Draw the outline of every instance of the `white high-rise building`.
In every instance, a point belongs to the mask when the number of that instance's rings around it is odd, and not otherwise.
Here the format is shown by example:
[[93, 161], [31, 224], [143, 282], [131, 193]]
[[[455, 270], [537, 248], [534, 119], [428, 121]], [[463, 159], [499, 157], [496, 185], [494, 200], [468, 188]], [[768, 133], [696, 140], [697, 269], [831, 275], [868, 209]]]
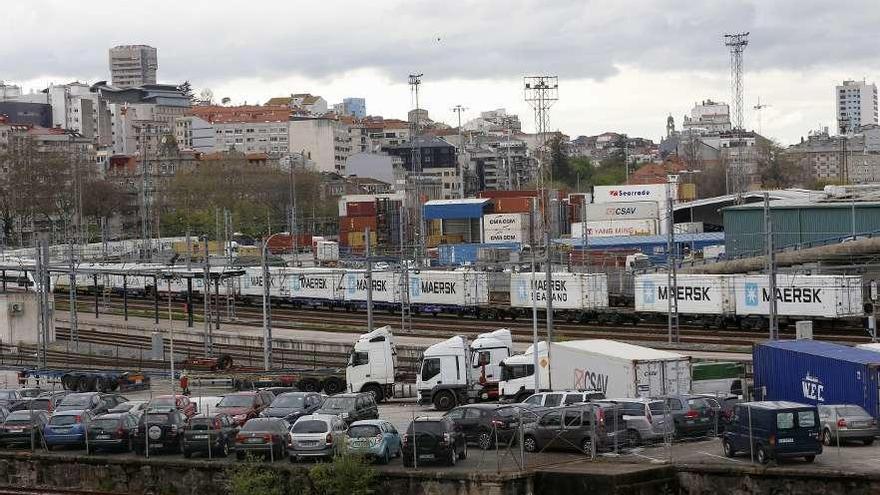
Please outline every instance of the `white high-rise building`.
[[109, 49], [109, 62], [112, 82], [113, 86], [120, 88], [138, 87], [147, 84], [156, 84], [157, 62], [157, 48], [145, 45], [121, 45]]
[[700, 135], [711, 135], [729, 131], [732, 129], [730, 117], [730, 110], [728, 104], [708, 99], [696, 104], [692, 109], [690, 116], [684, 116], [683, 125], [684, 130], [694, 132]]
[[842, 134], [852, 134], [858, 132], [860, 127], [878, 123], [878, 96], [876, 84], [859, 81], [849, 80], [840, 85], [836, 86], [836, 111], [838, 123], [838, 131]]

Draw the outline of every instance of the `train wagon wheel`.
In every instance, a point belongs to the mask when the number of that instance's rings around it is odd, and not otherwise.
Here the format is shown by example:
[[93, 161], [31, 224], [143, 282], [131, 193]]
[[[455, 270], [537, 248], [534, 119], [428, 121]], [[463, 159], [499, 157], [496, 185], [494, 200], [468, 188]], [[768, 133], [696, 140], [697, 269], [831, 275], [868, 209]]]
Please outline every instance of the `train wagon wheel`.
[[76, 387], [77, 383], [77, 376], [70, 374], [66, 374], [61, 377], [61, 382], [62, 386], [65, 390], [69, 390], [74, 391]]

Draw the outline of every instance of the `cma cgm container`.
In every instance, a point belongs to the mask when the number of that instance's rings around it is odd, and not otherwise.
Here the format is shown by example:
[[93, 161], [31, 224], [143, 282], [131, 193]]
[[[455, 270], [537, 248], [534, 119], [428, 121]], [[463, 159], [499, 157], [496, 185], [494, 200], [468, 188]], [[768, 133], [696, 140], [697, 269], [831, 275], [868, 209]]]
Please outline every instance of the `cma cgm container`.
[[832, 343], [809, 340], [793, 340], [789, 341], [774, 341], [754, 346], [753, 357], [755, 395], [766, 400], [785, 400], [810, 404], [855, 404], [864, 408], [875, 418], [880, 417], [878, 390], [880, 386], [880, 353]]
[[[553, 309], [591, 310], [608, 307], [608, 288], [607, 275], [603, 273], [583, 273], [553, 272], [551, 282], [551, 292]], [[519, 272], [511, 275], [510, 292], [511, 307], [531, 308], [533, 297], [538, 308], [546, 308], [547, 292], [546, 273], [540, 272], [534, 274], [534, 279], [531, 272]]]
[[[399, 275], [392, 271], [372, 271], [372, 299], [375, 302], [394, 303], [399, 303]], [[343, 300], [351, 302], [365, 302], [367, 298], [368, 283], [366, 279], [366, 272], [363, 270], [347, 270], [341, 282], [341, 286], [343, 294]]]
[[[864, 313], [861, 276], [824, 275], [804, 275], [778, 274], [776, 280], [776, 289], [777, 311], [780, 316], [808, 316], [828, 318], [861, 317]], [[738, 316], [768, 315], [770, 296], [768, 276], [738, 276], [735, 282], [736, 310]]]
[[488, 276], [487, 272], [465, 271], [454, 271], [423, 270], [408, 274], [409, 299], [412, 304], [434, 306], [466, 306], [487, 305], [489, 301], [489, 291]]
[[[734, 315], [735, 311], [734, 276], [725, 275], [678, 274], [676, 284], [678, 309], [679, 313], [690, 314]], [[667, 313], [669, 301], [668, 275], [664, 273], [653, 273], [636, 276], [634, 282], [635, 308], [636, 312], [648, 312]]]

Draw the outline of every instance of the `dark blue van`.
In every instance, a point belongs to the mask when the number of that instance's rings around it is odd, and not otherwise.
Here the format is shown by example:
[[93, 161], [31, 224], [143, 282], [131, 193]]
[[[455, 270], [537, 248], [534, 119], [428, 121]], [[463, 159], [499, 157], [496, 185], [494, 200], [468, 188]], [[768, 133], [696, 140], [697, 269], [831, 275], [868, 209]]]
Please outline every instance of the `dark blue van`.
[[763, 401], [736, 404], [730, 426], [724, 431], [722, 443], [724, 454], [728, 457], [732, 457], [739, 453], [747, 454], [762, 464], [766, 464], [772, 459], [778, 459], [802, 457], [808, 462], [813, 462], [816, 456], [822, 453], [822, 445], [820, 439], [820, 423], [816, 406], [784, 401]]

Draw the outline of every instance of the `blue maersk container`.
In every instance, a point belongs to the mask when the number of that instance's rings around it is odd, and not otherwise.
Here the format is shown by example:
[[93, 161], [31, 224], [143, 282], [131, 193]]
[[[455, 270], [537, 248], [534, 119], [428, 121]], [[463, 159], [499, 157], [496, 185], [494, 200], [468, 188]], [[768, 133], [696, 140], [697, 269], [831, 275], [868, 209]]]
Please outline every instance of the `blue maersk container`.
[[760, 398], [762, 393], [765, 400], [785, 400], [808, 404], [853, 404], [861, 406], [876, 418], [880, 418], [880, 409], [878, 391], [880, 384], [880, 353], [837, 344], [809, 340], [770, 341], [754, 347], [753, 356], [755, 395]]

